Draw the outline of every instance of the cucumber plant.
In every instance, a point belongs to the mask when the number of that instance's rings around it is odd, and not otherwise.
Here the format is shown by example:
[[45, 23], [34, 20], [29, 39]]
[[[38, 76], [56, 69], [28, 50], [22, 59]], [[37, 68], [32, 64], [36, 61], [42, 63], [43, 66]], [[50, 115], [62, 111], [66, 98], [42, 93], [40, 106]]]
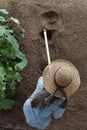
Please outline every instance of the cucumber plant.
[[6, 109], [4, 110], [11, 109], [14, 104], [14, 98], [13, 98], [16, 92], [16, 86], [19, 81], [20, 83], [22, 78], [20, 74], [20, 73], [24, 68], [27, 64], [27, 60], [25, 55], [21, 52], [19, 46], [18, 37], [20, 36], [24, 38], [24, 30], [21, 26], [18, 19], [14, 18], [9, 16], [9, 12], [5, 9], [0, 9], [0, 109]]

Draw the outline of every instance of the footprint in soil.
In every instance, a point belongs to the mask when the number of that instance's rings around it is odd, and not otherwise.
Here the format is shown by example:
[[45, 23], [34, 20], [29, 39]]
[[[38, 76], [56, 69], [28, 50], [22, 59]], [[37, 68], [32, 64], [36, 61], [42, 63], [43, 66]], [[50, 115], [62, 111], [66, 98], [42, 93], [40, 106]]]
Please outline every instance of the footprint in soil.
[[[63, 22], [62, 24], [63, 17], [61, 13], [58, 14], [54, 11], [46, 11], [48, 12], [44, 12], [40, 14], [41, 23], [43, 28], [46, 28], [47, 32], [48, 41], [49, 40], [50, 40], [54, 37], [56, 36], [57, 37], [62, 35], [64, 27], [63, 29]], [[43, 31], [42, 29], [40, 33], [39, 33], [42, 37], [43, 38], [44, 38]]]
[[42, 13], [41, 16], [41, 22], [43, 26], [44, 27], [49, 30], [56, 30], [57, 29], [57, 25], [58, 15], [56, 12], [52, 11], [47, 11], [49, 12]]

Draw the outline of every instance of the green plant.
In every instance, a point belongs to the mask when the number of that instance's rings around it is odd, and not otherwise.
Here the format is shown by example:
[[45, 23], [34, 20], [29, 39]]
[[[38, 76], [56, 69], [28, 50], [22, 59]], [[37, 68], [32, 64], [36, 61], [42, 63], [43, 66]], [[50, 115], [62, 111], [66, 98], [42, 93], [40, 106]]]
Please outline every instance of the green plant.
[[27, 60], [24, 54], [20, 51], [19, 47], [19, 43], [17, 39], [17, 38], [19, 35], [23, 37], [24, 39], [24, 30], [21, 26], [18, 20], [18, 19], [13, 18], [8, 16], [9, 12], [5, 9], [0, 9], [0, 109], [2, 109], [2, 108], [6, 110], [9, 109], [11, 109], [14, 104], [14, 102], [13, 98], [16, 91], [16, 87], [17, 83], [21, 81], [21, 76], [19, 72], [23, 70], [23, 69], [27, 64]]

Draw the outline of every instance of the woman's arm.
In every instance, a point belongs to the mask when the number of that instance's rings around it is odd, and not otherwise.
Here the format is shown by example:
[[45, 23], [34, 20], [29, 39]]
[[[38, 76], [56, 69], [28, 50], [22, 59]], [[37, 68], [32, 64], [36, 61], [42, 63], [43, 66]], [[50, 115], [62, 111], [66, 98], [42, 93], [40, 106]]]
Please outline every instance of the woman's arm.
[[35, 90], [29, 98], [25, 101], [24, 105], [27, 104], [29, 105], [34, 97], [43, 89], [43, 77], [42, 76], [40, 77], [39, 78], [37, 82], [37, 85]]
[[60, 106], [65, 100], [65, 98], [63, 97], [59, 99], [57, 103], [58, 107], [57, 110], [52, 113], [54, 114], [52, 114], [54, 119], [58, 119], [61, 118], [65, 111], [65, 108], [60, 107]]
[[59, 107], [57, 111], [52, 114], [54, 115], [52, 115], [54, 119], [57, 119], [61, 118], [64, 113], [65, 109]]

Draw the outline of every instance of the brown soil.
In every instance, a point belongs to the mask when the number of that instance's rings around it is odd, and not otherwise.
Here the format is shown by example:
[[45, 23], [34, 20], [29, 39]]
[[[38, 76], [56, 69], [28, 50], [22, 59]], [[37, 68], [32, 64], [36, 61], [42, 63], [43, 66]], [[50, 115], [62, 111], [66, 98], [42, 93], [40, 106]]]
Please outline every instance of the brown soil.
[[50, 125], [47, 129], [48, 130], [87, 130], [87, 91], [86, 87], [87, 81], [87, 30], [87, 1], [85, 0], [51, 0], [0, 0], [0, 8], [4, 8], [8, 9], [9, 12], [10, 10], [10, 15], [14, 17], [19, 19], [23, 27], [26, 31], [25, 37], [24, 40], [20, 40], [20, 49], [25, 53], [28, 60], [28, 64], [27, 66], [21, 74], [23, 78], [22, 82], [17, 86], [17, 93], [15, 101], [15, 105], [11, 111], [3, 111], [1, 112], [0, 123], [0, 130], [3, 130], [3, 128], [8, 128], [11, 130], [14, 128], [16, 130], [26, 130], [34, 130], [26, 124], [23, 113], [22, 108], [25, 101], [28, 98], [35, 88], [36, 83], [38, 78], [42, 73], [43, 68], [46, 66], [47, 62], [46, 52], [45, 49], [44, 40], [40, 34], [39, 34], [45, 26], [47, 29], [54, 30], [51, 35], [53, 36], [49, 39], [49, 44], [51, 57], [51, 61], [56, 60], [54, 59], [61, 58], [66, 59], [72, 62], [78, 69], [80, 73], [81, 79], [81, 84], [78, 90], [74, 95], [69, 98], [69, 102], [65, 112], [63, 116], [60, 120], [52, 120], [51, 124]]

